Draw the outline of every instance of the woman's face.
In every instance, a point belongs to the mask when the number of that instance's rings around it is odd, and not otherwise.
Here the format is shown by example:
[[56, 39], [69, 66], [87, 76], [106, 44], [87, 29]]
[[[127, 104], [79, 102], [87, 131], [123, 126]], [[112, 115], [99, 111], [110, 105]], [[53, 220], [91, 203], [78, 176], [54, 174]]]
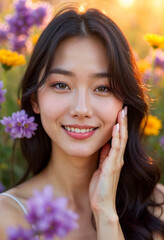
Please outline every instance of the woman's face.
[[[85, 157], [90, 156], [100, 149], [103, 145], [111, 139], [112, 133], [112, 126], [116, 123], [118, 112], [122, 109], [123, 103], [114, 96], [110, 90], [107, 71], [108, 67], [108, 59], [106, 49], [102, 42], [98, 38], [91, 36], [93, 37], [79, 38], [75, 37], [63, 40], [58, 46], [55, 53], [51, 70], [52, 72], [46, 82], [38, 91], [38, 104], [33, 102], [33, 109], [35, 112], [40, 114], [43, 127], [50, 138], [51, 138], [53, 147], [57, 146], [66, 153], [73, 156]], [[81, 125], [81, 128], [84, 129], [93, 127], [97, 129], [89, 133], [73, 133], [63, 128], [63, 126], [77, 125]], [[89, 127], [82, 126], [87, 124]]]

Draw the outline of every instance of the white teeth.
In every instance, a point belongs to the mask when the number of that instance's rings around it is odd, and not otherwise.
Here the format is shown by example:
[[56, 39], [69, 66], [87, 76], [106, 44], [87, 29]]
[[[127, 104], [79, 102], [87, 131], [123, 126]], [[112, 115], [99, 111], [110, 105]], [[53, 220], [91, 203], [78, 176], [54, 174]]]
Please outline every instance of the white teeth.
[[74, 128], [66, 127], [64, 126], [65, 129], [72, 132], [81, 133], [89, 132], [93, 130], [95, 128], [87, 129], [82, 129]]

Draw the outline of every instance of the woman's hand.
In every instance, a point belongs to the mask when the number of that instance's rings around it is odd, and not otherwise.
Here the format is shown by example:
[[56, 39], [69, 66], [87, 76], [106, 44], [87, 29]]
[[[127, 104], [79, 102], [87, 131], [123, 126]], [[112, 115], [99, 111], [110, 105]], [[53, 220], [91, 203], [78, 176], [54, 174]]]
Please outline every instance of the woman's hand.
[[124, 154], [127, 141], [128, 137], [127, 124], [127, 106], [123, 110], [118, 113], [118, 123], [113, 126], [111, 148], [109, 143], [106, 143], [103, 147], [100, 154], [100, 161], [99, 168], [95, 172], [92, 177], [89, 187], [89, 194], [90, 202], [93, 213], [108, 213], [112, 215], [117, 215], [116, 210], [115, 201], [116, 203], [116, 196], [117, 188], [121, 170], [124, 163]]

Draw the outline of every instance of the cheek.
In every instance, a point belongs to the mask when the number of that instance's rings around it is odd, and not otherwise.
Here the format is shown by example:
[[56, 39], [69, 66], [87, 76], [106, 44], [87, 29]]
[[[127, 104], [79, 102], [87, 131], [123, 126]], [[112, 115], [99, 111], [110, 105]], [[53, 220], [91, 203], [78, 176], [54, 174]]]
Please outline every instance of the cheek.
[[117, 123], [117, 119], [118, 113], [122, 108], [123, 104], [122, 102], [115, 98], [111, 98], [101, 104], [100, 103], [96, 105], [97, 107], [97, 114], [101, 120], [104, 126], [104, 134], [102, 135], [103, 137], [104, 144], [111, 139], [112, 135], [113, 126]]
[[68, 105], [68, 102], [65, 98], [53, 95], [49, 94], [43, 95], [44, 94], [40, 95], [40, 99], [39, 103], [40, 109], [40, 113], [42, 120], [51, 121], [52, 119], [52, 121], [56, 119], [60, 118], [61, 115], [63, 115], [64, 111], [65, 113]]
[[97, 102], [96, 107], [96, 109], [97, 113], [102, 121], [106, 124], [108, 123], [114, 125], [116, 122], [118, 114], [118, 112], [122, 109], [123, 103], [114, 97], [111, 98], [106, 100], [107, 101]]

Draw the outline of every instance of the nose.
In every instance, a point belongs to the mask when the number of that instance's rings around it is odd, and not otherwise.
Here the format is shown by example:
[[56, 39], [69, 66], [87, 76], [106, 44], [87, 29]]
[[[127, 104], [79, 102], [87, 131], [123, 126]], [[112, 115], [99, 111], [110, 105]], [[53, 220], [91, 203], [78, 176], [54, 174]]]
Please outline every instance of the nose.
[[86, 118], [88, 118], [92, 117], [93, 113], [93, 110], [90, 103], [89, 95], [85, 89], [80, 89], [76, 94], [75, 98], [73, 99], [73, 103], [71, 109], [71, 116], [74, 117], [81, 119], [88, 117]]

